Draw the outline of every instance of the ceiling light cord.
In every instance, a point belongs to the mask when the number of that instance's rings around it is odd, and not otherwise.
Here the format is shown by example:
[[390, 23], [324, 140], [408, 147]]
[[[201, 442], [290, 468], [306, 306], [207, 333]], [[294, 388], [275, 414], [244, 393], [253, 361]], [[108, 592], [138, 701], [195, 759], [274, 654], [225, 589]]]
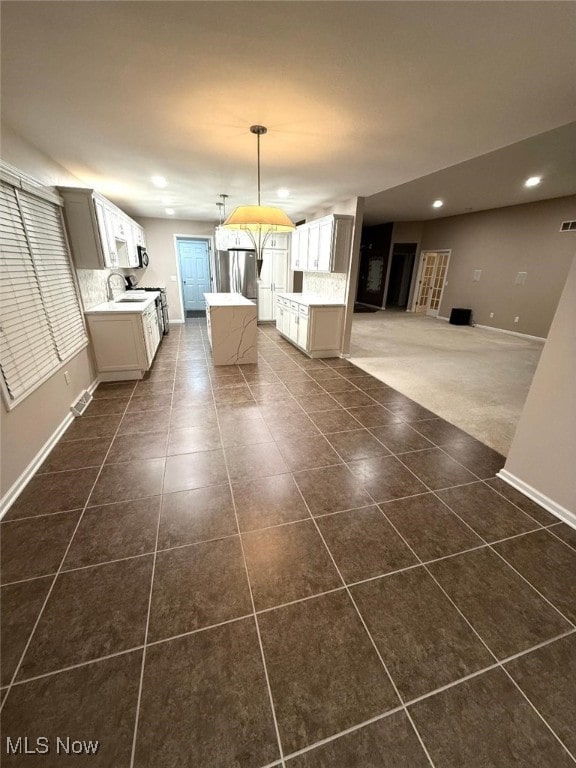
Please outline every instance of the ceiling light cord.
[[257, 205], [260, 206], [261, 204], [261, 174], [260, 151], [260, 136], [267, 133], [267, 128], [263, 126], [259, 125], [254, 125], [250, 127], [250, 131], [257, 136]]

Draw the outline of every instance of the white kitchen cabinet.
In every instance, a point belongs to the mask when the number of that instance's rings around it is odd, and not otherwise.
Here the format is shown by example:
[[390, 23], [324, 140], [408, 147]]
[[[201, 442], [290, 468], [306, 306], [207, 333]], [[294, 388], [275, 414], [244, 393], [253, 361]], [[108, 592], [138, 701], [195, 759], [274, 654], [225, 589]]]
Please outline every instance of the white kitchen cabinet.
[[215, 230], [215, 242], [216, 250], [243, 249], [254, 250], [254, 244], [250, 236], [246, 231], [238, 230], [231, 230], [218, 225]]
[[276, 322], [277, 330], [284, 335], [288, 335], [289, 319], [289, 305], [287, 301], [283, 299], [277, 299]]
[[300, 304], [297, 315], [297, 337], [296, 341], [297, 345], [306, 350], [309, 348], [308, 329], [309, 331], [309, 307], [301, 305]]
[[[114, 239], [107, 220], [106, 211], [103, 201], [95, 197], [94, 203], [98, 225], [98, 229], [103, 258], [103, 262], [106, 267], [118, 267], [118, 262]], [[69, 234], [71, 241], [75, 238], [78, 239], [72, 225], [72, 220], [75, 203], [70, 202], [69, 207], [73, 209], [67, 215], [67, 224], [68, 222], [68, 216], [72, 218], [68, 226]], [[78, 267], [77, 259], [75, 257], [75, 261]]]
[[158, 315], [154, 304], [143, 313], [143, 322], [148, 368], [152, 363], [161, 339], [160, 329], [158, 323]]
[[141, 379], [145, 371], [149, 370], [160, 342], [161, 338], [155, 306], [153, 302], [144, 312], [88, 312], [86, 318], [93, 347], [99, 379], [103, 381]]
[[286, 338], [311, 357], [334, 357], [339, 355], [341, 349], [345, 308], [343, 304], [323, 304], [319, 298], [312, 301], [303, 294], [290, 294], [277, 297], [277, 311], [276, 326], [278, 331]]
[[292, 269], [311, 272], [317, 271], [324, 272], [348, 272], [350, 257], [354, 217], [333, 214], [306, 223], [297, 227], [293, 237], [292, 260]]
[[64, 201], [64, 215], [73, 258], [76, 268], [83, 269], [133, 268], [139, 266], [137, 245], [145, 245], [144, 232], [141, 226], [108, 200], [91, 189], [64, 187], [57, 188]]
[[264, 248], [263, 253], [263, 261], [261, 274], [258, 283], [258, 321], [272, 321], [276, 319], [277, 303], [276, 298], [278, 293], [287, 291], [288, 282], [289, 260], [287, 249]]
[[291, 233], [271, 233], [266, 241], [265, 247], [269, 249], [279, 249], [283, 250], [288, 251], [290, 245]]

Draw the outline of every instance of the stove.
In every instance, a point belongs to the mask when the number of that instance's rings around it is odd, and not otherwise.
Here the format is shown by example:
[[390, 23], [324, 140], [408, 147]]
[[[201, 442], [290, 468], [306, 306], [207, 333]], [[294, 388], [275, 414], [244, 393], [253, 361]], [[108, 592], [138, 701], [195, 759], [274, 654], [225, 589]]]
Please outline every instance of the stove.
[[169, 334], [169, 320], [167, 296], [165, 287], [142, 287], [127, 281], [127, 291], [133, 290], [151, 292], [158, 292], [160, 295], [156, 301], [157, 310], [158, 314], [159, 326], [164, 336]]

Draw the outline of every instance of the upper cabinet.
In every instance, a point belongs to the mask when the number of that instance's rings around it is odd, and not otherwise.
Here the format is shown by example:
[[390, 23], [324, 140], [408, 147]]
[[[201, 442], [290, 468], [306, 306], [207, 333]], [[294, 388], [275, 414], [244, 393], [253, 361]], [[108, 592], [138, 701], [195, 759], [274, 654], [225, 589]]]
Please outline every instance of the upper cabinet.
[[249, 235], [245, 231], [228, 229], [218, 225], [215, 230], [215, 242], [216, 250], [243, 249], [248, 249], [253, 250], [254, 246], [253, 242]]
[[[231, 230], [218, 225], [215, 229], [215, 242], [216, 250], [243, 249], [254, 250], [254, 243], [250, 236], [246, 231], [240, 230]], [[290, 233], [272, 233], [267, 238], [264, 244], [264, 249], [288, 250], [290, 245]]]
[[145, 236], [143, 228], [112, 203], [92, 189], [59, 187], [59, 192], [64, 201], [64, 215], [75, 266], [80, 269], [139, 268], [138, 246], [145, 246]]
[[316, 220], [311, 221], [297, 227], [292, 236], [292, 269], [296, 271], [319, 272], [347, 272], [349, 267], [354, 216], [332, 214]]

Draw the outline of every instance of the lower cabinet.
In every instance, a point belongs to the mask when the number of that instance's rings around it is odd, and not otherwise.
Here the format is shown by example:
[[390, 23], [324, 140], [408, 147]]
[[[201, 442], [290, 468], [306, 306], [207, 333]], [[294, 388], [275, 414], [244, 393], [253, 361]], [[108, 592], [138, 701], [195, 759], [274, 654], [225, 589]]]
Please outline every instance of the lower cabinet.
[[141, 379], [152, 363], [161, 338], [155, 306], [153, 305], [143, 312], [86, 314], [86, 318], [92, 343], [98, 374], [101, 381], [110, 381], [134, 379]]
[[311, 357], [333, 357], [338, 356], [341, 350], [344, 315], [344, 306], [312, 306], [283, 298], [277, 297], [277, 330], [286, 338], [305, 352]]

